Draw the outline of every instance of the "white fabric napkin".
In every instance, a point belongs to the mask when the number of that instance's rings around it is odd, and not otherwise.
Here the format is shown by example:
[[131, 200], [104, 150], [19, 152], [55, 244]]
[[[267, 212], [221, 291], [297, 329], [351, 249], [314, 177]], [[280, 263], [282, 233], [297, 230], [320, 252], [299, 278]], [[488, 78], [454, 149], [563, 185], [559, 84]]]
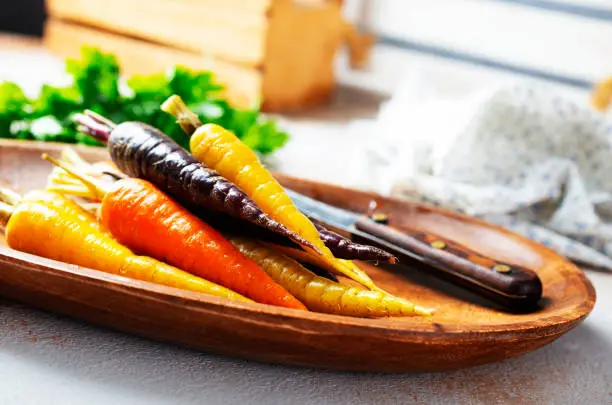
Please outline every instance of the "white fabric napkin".
[[474, 94], [468, 98], [424, 100], [415, 96], [413, 85], [401, 90], [382, 108], [376, 120], [357, 123], [352, 129], [369, 135], [366, 155], [369, 162], [367, 172], [358, 173], [353, 184], [375, 189], [380, 192], [432, 204], [476, 216], [513, 230], [550, 247], [573, 260], [612, 270], [612, 122], [607, 122], [602, 115], [561, 96], [554, 88], [539, 84], [523, 82], [505, 85]]

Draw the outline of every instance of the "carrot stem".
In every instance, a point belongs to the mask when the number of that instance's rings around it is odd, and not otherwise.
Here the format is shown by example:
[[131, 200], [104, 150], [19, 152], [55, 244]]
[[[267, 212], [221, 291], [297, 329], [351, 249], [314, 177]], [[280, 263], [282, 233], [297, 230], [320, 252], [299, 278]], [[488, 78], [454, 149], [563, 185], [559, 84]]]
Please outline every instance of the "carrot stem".
[[45, 153], [43, 153], [42, 158], [50, 162], [56, 166], [61, 168], [81, 181], [90, 191], [92, 198], [98, 200], [102, 200], [108, 191], [107, 187], [103, 184], [90, 176], [83, 174], [79, 173], [77, 169], [73, 168], [71, 165], [66, 162], [62, 162], [52, 157]]
[[60, 159], [76, 166], [82, 167], [85, 166], [89, 166], [89, 163], [84, 160], [74, 149], [70, 147], [65, 147], [67, 148], [63, 148], [60, 157]]
[[9, 220], [12, 215], [13, 211], [14, 208], [10, 205], [6, 203], [2, 202], [0, 202], [0, 230], [5, 230]]
[[82, 187], [70, 185], [66, 184], [67, 185], [60, 185], [58, 186], [54, 185], [50, 185], [45, 189], [48, 191], [55, 192], [61, 194], [68, 194], [72, 196], [90, 199], [93, 201], [98, 201], [93, 196], [90, 190], [86, 187]]
[[116, 126], [115, 123], [109, 119], [91, 110], [87, 109], [83, 111], [85, 115], [106, 126], [110, 128], [111, 132]]
[[0, 188], [0, 202], [3, 202], [9, 205], [17, 205], [21, 199], [21, 196], [13, 191], [9, 189]]
[[89, 115], [90, 111], [86, 110], [86, 114], [76, 114], [72, 120], [78, 124], [77, 130], [91, 136], [102, 143], [107, 144], [111, 132], [116, 124], [111, 122], [112, 127], [105, 122], [109, 121], [93, 112], [94, 116]]
[[175, 117], [178, 123], [186, 134], [190, 136], [201, 126], [203, 125], [198, 116], [189, 109], [179, 95], [172, 95], [160, 106], [161, 110]]
[[106, 171], [102, 171], [101, 174], [109, 176], [116, 180], [116, 181], [128, 178], [128, 176], [122, 175], [118, 173], [114, 172]]

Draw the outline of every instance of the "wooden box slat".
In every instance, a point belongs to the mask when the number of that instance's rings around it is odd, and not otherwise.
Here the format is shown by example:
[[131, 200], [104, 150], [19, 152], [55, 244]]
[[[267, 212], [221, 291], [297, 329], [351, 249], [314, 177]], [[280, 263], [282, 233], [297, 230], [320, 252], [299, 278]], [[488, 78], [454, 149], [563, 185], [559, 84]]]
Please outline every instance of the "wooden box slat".
[[226, 86], [225, 95], [232, 104], [243, 107], [249, 107], [259, 102], [261, 96], [262, 76], [259, 70], [241, 66], [182, 50], [175, 49], [127, 37], [69, 23], [54, 19], [49, 19], [46, 25], [45, 32], [45, 44], [51, 51], [66, 57], [78, 57], [82, 45], [93, 45], [112, 53], [116, 54], [124, 73], [131, 74], [146, 74], [157, 73], [175, 65], [182, 65], [197, 69], [214, 71], [217, 81]]
[[305, 108], [323, 103], [329, 99], [335, 86], [335, 80], [333, 60], [336, 52], [344, 39], [344, 26], [341, 19], [341, 4], [335, 1], [329, 1], [323, 6], [298, 6], [294, 0], [283, 0], [274, 2], [270, 20], [267, 41], [267, 53], [264, 63], [264, 77], [263, 86], [264, 104], [266, 108], [272, 110]]
[[[214, 6], [219, 1], [169, 0], [47, 0], [48, 11], [51, 16], [98, 27], [123, 34], [161, 43], [174, 47], [212, 55], [219, 58], [251, 66], [260, 66], [264, 60], [267, 28], [266, 8], [244, 9], [230, 5]], [[246, 0], [245, 4], [252, 3]]]
[[71, 55], [83, 44], [93, 45], [118, 54], [127, 72], [144, 73], [174, 64], [181, 64], [198, 69], [207, 68], [217, 74], [220, 81], [227, 84], [229, 100], [240, 105], [261, 100], [265, 111], [293, 110], [320, 104], [331, 98], [335, 85], [333, 63], [335, 54], [346, 38], [346, 24], [342, 21], [341, 0], [64, 0], [46, 0], [51, 18], [46, 32], [49, 48], [63, 55]]

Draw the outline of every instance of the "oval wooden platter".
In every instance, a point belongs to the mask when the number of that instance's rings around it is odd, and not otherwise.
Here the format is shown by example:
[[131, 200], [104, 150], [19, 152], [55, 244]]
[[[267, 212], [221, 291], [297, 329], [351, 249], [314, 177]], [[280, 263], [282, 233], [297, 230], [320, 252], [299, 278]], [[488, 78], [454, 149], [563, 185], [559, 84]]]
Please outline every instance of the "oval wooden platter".
[[[526, 314], [506, 313], [458, 288], [435, 280], [424, 271], [400, 266], [381, 268], [363, 265], [377, 283], [386, 290], [438, 310], [431, 320], [418, 317], [379, 319], [361, 319], [285, 309], [265, 305], [232, 303], [223, 299], [132, 280], [11, 250], [0, 242], [0, 294], [33, 306], [133, 334], [202, 350], [268, 362], [332, 369], [393, 372], [450, 370], [498, 361], [532, 351], [554, 340], [574, 327], [588, 315], [595, 303], [595, 291], [583, 272], [570, 262], [549, 250], [520, 236], [469, 217], [373, 194], [278, 175], [283, 184], [328, 203], [356, 211], [365, 211], [370, 201], [375, 198], [381, 208], [392, 216], [395, 226], [409, 226], [445, 236], [493, 258], [536, 269], [544, 284], [544, 297], [538, 310]], [[8, 186], [21, 192], [44, 185], [51, 166], [39, 157], [42, 152], [57, 154], [64, 145], [59, 145], [2, 141], [0, 145], [0, 186]], [[108, 159], [105, 150], [96, 148], [76, 148], [89, 159]]]

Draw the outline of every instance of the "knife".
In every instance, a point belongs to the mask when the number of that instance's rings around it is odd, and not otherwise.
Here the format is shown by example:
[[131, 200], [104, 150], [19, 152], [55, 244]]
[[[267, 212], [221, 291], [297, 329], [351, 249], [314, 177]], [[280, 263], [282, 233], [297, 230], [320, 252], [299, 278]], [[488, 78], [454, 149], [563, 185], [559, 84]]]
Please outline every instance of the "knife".
[[469, 249], [457, 243], [435, 235], [415, 230], [403, 229], [399, 230], [390, 225], [377, 222], [370, 216], [356, 213], [326, 204], [287, 188], [285, 190], [299, 210], [312, 219], [347, 232], [360, 241], [380, 247], [397, 256], [401, 263], [423, 268], [436, 277], [460, 286], [509, 310], [526, 310], [534, 308], [542, 296], [542, 283], [535, 271], [526, 268], [494, 260]]

